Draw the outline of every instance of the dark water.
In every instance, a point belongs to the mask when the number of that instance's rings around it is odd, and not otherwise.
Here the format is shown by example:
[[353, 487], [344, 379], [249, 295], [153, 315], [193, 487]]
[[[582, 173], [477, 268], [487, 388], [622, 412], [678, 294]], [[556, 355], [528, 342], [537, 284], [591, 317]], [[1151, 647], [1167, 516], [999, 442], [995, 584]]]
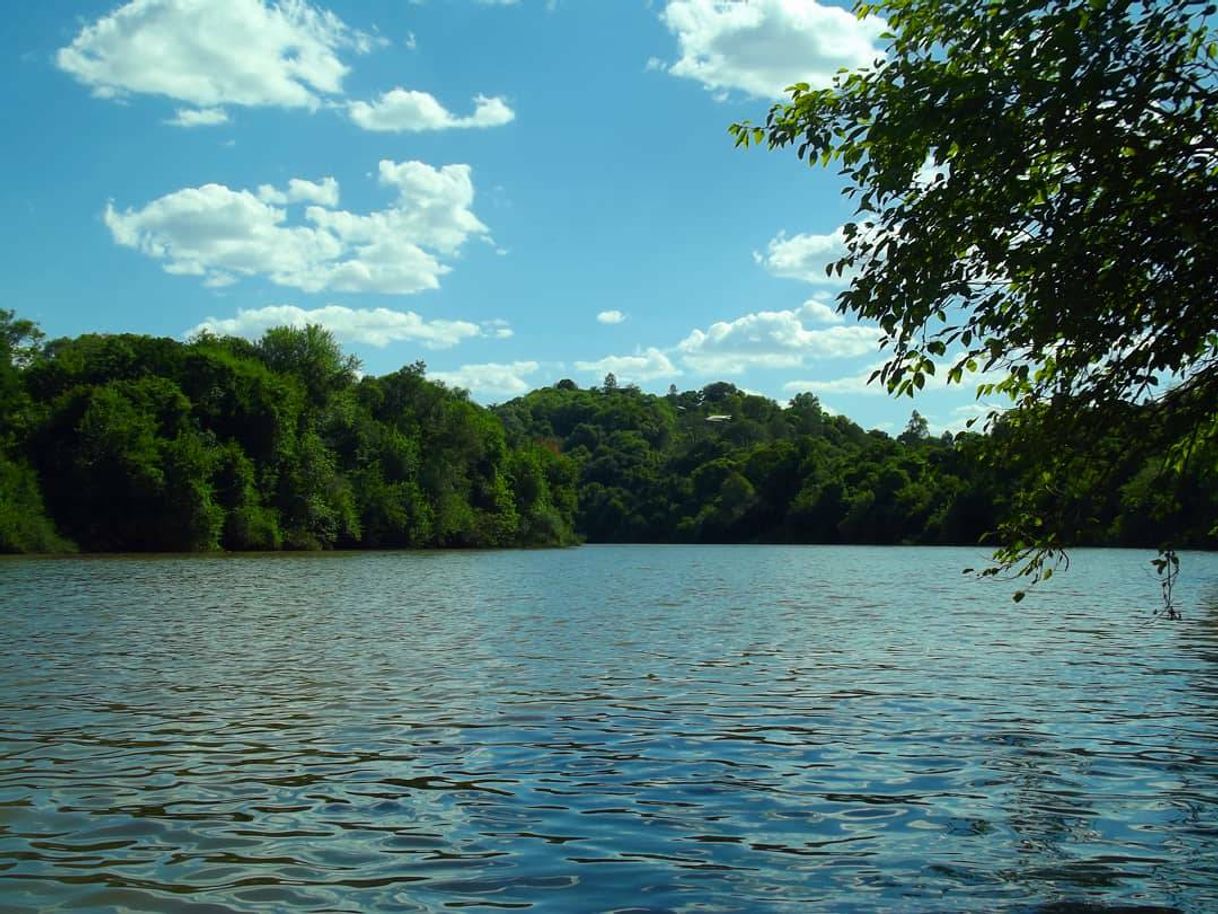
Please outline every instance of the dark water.
[[1016, 608], [1007, 599], [1011, 586], [961, 577], [975, 551], [820, 548], [591, 547], [559, 552], [0, 561], [0, 911], [432, 911], [512, 908], [548, 912], [902, 912], [1090, 910], [1152, 905], [1183, 912], [1218, 911], [1218, 555], [1185, 557], [1181, 622], [1147, 624], [1158, 591], [1144, 553], [1078, 552], [1071, 572]]

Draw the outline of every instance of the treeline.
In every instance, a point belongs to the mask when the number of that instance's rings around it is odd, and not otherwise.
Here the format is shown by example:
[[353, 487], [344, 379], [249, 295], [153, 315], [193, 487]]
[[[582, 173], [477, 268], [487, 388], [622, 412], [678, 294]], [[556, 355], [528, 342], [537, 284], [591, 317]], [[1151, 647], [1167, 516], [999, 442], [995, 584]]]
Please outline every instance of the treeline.
[[975, 543], [988, 530], [1007, 499], [1007, 485], [983, 468], [977, 454], [979, 436], [931, 438], [920, 416], [896, 439], [881, 431], [867, 432], [847, 418], [826, 413], [812, 393], [798, 394], [787, 408], [721, 381], [697, 390], [654, 396], [632, 387], [618, 387], [611, 376], [603, 388], [582, 391], [568, 380], [510, 402], [496, 409], [512, 441], [551, 440], [580, 467], [577, 528], [592, 541], [616, 542]]
[[[541, 546], [579, 542], [719, 542], [972, 544], [987, 540], [1028, 491], [1051, 492], [1044, 510], [1069, 519], [1070, 544], [1215, 547], [1218, 500], [1214, 451], [1148, 455], [1115, 439], [1106, 446], [1116, 457], [1101, 475], [1084, 459], [1046, 491], [1031, 431], [1000, 426], [993, 435], [931, 436], [918, 414], [896, 438], [826, 412], [812, 394], [800, 394], [786, 407], [723, 382], [657, 397], [608, 378], [588, 390], [566, 380], [489, 410], [470, 402], [465, 393], [428, 380], [421, 362], [382, 377], [359, 377], [358, 366], [321, 327], [271, 329], [260, 341], [205, 336], [185, 342], [134, 335], [94, 335], [44, 342], [35, 326], [0, 310], [0, 551], [158, 551]], [[1027, 438], [1026, 461], [992, 445], [1003, 436]]]
[[499, 419], [463, 394], [426, 380], [421, 364], [381, 377], [358, 377], [357, 366], [321, 327], [271, 329], [259, 342], [204, 336], [188, 343], [137, 335], [89, 335], [42, 344], [37, 328], [0, 311], [0, 551], [168, 551], [350, 548], [542, 546], [574, 542], [577, 467], [572, 460], [529, 440], [509, 445]]
[[1102, 463], [1056, 454], [1054, 479], [1047, 485], [1043, 447], [1035, 429], [999, 423], [993, 434], [929, 435], [926, 421], [915, 412], [905, 430], [894, 438], [879, 430], [866, 431], [845, 417], [828, 414], [810, 392], [795, 396], [787, 408], [723, 382], [659, 397], [618, 385], [611, 374], [602, 387], [586, 390], [567, 380], [497, 407], [511, 442], [546, 441], [580, 467], [576, 529], [593, 542], [719, 542], [1000, 545], [993, 534], [1007, 517], [1026, 507], [1030, 492], [1043, 500], [1035, 508], [1071, 532], [1063, 544], [1214, 548], [1218, 543], [1218, 456], [1212, 436], [1207, 445], [1152, 453], [1125, 438], [1080, 443], [1078, 454], [1093, 454], [1100, 445], [1112, 455]]

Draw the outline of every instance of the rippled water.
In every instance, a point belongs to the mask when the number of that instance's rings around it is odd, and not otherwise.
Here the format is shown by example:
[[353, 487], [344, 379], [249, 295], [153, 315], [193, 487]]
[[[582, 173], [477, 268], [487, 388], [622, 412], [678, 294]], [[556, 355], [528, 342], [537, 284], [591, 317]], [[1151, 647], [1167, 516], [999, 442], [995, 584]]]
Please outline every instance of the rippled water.
[[543, 912], [658, 911], [1038, 911], [1051, 904], [1154, 905], [1182, 912], [1218, 911], [1218, 555], [1185, 558], [1182, 623], [1147, 623], [1158, 592], [1144, 553], [1080, 552], [1070, 572], [1014, 608], [1007, 585], [961, 577], [976, 551], [789, 547], [588, 547], [554, 552], [14, 560], [0, 562], [0, 907], [3, 911], [439, 911], [457, 908], [527, 908]]

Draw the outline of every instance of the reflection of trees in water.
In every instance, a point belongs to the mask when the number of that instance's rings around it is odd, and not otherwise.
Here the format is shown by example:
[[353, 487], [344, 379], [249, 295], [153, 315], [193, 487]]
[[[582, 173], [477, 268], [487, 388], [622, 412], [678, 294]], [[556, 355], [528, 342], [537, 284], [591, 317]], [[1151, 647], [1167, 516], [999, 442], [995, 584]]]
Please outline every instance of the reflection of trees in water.
[[[987, 737], [992, 746], [983, 763], [994, 779], [988, 785], [993, 805], [1005, 815], [1011, 841], [1006, 880], [1026, 887], [1029, 896], [1078, 898], [1053, 911], [1128, 910], [1132, 901], [1171, 905], [1183, 898], [1213, 898], [1218, 881], [1218, 672], [1218, 584], [1205, 592], [1197, 613], [1162, 652], [1125, 661], [1145, 666], [1136, 676], [1145, 701], [1128, 705], [1109, 731], [1087, 732], [1084, 708], [1046, 708], [1042, 718], [1011, 718]], [[1075, 744], [1045, 727], [1056, 720], [1058, 730], [1080, 736]]]
[[986, 763], [1001, 780], [999, 803], [1004, 808], [1020, 860], [1017, 871], [1006, 875], [1008, 879], [1027, 885], [1033, 892], [1045, 884], [1062, 883], [1082, 887], [1113, 886], [1121, 873], [1104, 861], [1074, 859], [1068, 848], [1103, 840], [1094, 827], [1098, 814], [1084, 785], [1089, 778], [1090, 759], [1087, 753], [1056, 749], [1054, 738], [1039, 731], [1039, 722], [1019, 719], [1011, 721], [1012, 727], [992, 734], [989, 738], [994, 747]]
[[1205, 586], [1201, 592], [1198, 611], [1198, 618], [1211, 636], [1208, 646], [1212, 648], [1218, 646], [1218, 598], [1218, 582]]
[[1173, 855], [1173, 868], [1184, 877], [1185, 883], [1209, 892], [1211, 901], [1218, 903], [1218, 581], [1212, 581], [1202, 588], [1194, 620], [1187, 617], [1179, 639], [1182, 664], [1187, 663], [1181, 698], [1186, 717], [1181, 726], [1171, 728], [1172, 741], [1171, 750], [1178, 754], [1179, 762], [1165, 767], [1177, 780], [1164, 794], [1175, 815], [1171, 823], [1171, 838], [1167, 844]]

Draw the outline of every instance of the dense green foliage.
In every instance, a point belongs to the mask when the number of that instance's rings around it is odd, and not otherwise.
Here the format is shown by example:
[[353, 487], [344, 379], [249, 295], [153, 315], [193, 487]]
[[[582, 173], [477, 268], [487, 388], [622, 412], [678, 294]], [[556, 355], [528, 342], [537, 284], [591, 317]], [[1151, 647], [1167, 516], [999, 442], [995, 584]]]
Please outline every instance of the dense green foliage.
[[0, 311], [0, 551], [48, 551], [76, 546], [89, 551], [317, 548], [553, 545], [573, 542], [574, 467], [570, 460], [528, 441], [510, 448], [499, 420], [465, 396], [425, 379], [421, 364], [379, 378], [357, 378], [355, 362], [343, 356], [329, 334], [317, 327], [271, 329], [257, 345], [235, 338], [202, 337], [187, 343], [135, 335], [89, 335], [40, 345], [34, 327]]
[[[865, 431], [847, 418], [826, 414], [813, 394], [798, 394], [787, 408], [723, 382], [661, 397], [613, 384], [588, 391], [565, 380], [497, 408], [512, 441], [547, 441], [573, 459], [580, 469], [577, 528], [592, 541], [974, 544], [984, 539], [997, 544], [994, 534], [1042, 469], [1033, 463], [996, 467], [990, 457], [995, 438], [1019, 433], [1014, 425], [999, 422], [992, 435], [928, 436], [926, 422], [915, 411], [905, 431], [894, 439], [881, 431]], [[1058, 510], [1071, 516], [1070, 544], [1154, 546], [1164, 537], [1196, 547], [1212, 547], [1218, 542], [1210, 528], [1218, 511], [1218, 488], [1208, 478], [1185, 470], [1180, 482], [1184, 500], [1162, 498], [1154, 482], [1162, 475], [1157, 460], [1128, 457], [1115, 486], [1079, 466], [1068, 489], [1058, 492]]]
[[847, 254], [831, 269], [851, 280], [839, 306], [882, 326], [891, 357], [879, 376], [894, 393], [913, 393], [936, 369], [958, 382], [979, 367], [1002, 374], [993, 390], [1009, 394], [1015, 409], [1002, 420], [1011, 433], [994, 436], [993, 462], [1025, 468], [1020, 496], [1002, 521], [1003, 561], [1035, 574], [1086, 525], [1068, 491], [1079, 487], [1117, 499], [1132, 484], [1146, 503], [1186, 505], [1194, 497], [1189, 480], [1216, 467], [1214, 442], [1218, 428], [1218, 316], [1213, 291], [1218, 281], [1218, 44], [1213, 27], [1216, 5], [1202, 0], [883, 0], [856, 4], [859, 15], [883, 15], [890, 31], [886, 55], [871, 68], [841, 75], [829, 89], [792, 86], [790, 102], [774, 106], [764, 126], [733, 125], [737, 143], [789, 147], [811, 164], [837, 163], [856, 206], [855, 219], [844, 227]]
[[[896, 439], [825, 412], [812, 394], [798, 394], [787, 408], [723, 382], [659, 397], [609, 379], [600, 388], [582, 389], [566, 380], [489, 410], [427, 378], [420, 363], [379, 378], [358, 376], [357, 366], [320, 327], [271, 329], [259, 342], [204, 336], [186, 343], [137, 335], [91, 335], [43, 343], [35, 327], [0, 311], [0, 551], [281, 549], [536, 546], [577, 542], [752, 542], [969, 544], [990, 537], [1041, 470], [1033, 461], [996, 470], [988, 455], [997, 437], [1022, 433], [1016, 423], [1000, 423], [991, 434], [931, 437], [917, 412]], [[1164, 537], [1203, 548], [1217, 545], [1209, 527], [1218, 512], [1218, 489], [1203, 475], [1181, 469], [1182, 501], [1162, 496], [1158, 463], [1127, 453], [1116, 437], [1104, 445], [1122, 453], [1118, 485], [1080, 465], [1053, 507], [1069, 517], [1071, 543], [1154, 545]]]
[[43, 336], [30, 321], [16, 319], [11, 312], [0, 311], [0, 551], [38, 552], [67, 550], [72, 546], [56, 534], [54, 525], [46, 515], [36, 475], [25, 457], [23, 445], [28, 439], [34, 419], [33, 404], [24, 387], [21, 370], [35, 354]]

